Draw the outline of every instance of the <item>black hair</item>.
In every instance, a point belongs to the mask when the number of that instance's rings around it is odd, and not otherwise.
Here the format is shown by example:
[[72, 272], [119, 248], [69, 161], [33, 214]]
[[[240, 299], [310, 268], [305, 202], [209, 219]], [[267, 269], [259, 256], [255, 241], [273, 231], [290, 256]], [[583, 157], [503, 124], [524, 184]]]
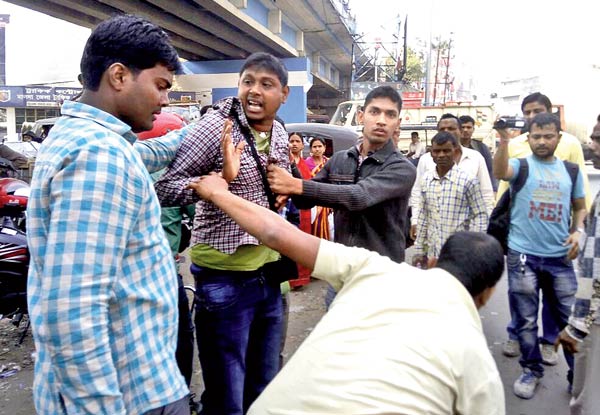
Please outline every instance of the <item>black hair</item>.
[[456, 136], [446, 131], [442, 131], [435, 134], [431, 140], [432, 144], [442, 145], [446, 143], [447, 142], [451, 142], [452, 146], [457, 148], [459, 144], [457, 139]]
[[417, 137], [419, 136], [418, 132], [414, 131], [412, 132], [411, 133], [411, 137], [415, 136]]
[[534, 125], [541, 127], [549, 125], [554, 125], [557, 132], [560, 132], [561, 130], [560, 120], [554, 114], [550, 113], [537, 113], [531, 120], [528, 124], [528, 131], [531, 131], [531, 127]]
[[397, 90], [388, 85], [384, 85], [375, 88], [368, 93], [365, 100], [362, 110], [364, 111], [373, 99], [380, 98], [386, 98], [388, 99], [397, 105], [399, 115], [402, 108], [402, 99], [400, 95]]
[[539, 92], [535, 92], [525, 97], [522, 102], [521, 107], [522, 112], [526, 105], [532, 103], [540, 103], [545, 107], [548, 112], [552, 112], [552, 104], [549, 98], [545, 95]]
[[169, 42], [168, 36], [161, 28], [150, 22], [137, 16], [129, 15], [120, 15], [100, 23], [92, 32], [86, 43], [80, 65], [84, 89], [97, 91], [104, 73], [110, 65], [118, 62], [123, 64], [136, 75], [143, 70], [152, 68], [158, 64], [165, 65], [170, 71], [180, 72], [182, 67], [175, 49]]
[[312, 137], [309, 142], [309, 147], [311, 147], [313, 142], [316, 140], [320, 141], [324, 146], [326, 146], [326, 142], [324, 138], [320, 137]]
[[460, 281], [465, 287], [472, 297], [479, 295], [487, 288], [494, 287], [501, 277], [504, 270], [504, 261], [503, 250], [499, 242], [493, 237], [481, 232], [460, 231], [450, 236], [442, 247], [436, 267], [446, 270]]
[[277, 76], [283, 88], [288, 85], [288, 72], [284, 65], [280, 59], [268, 53], [262, 52], [257, 52], [250, 55], [245, 61], [239, 72], [240, 77], [244, 71], [250, 68], [261, 69]]
[[597, 118], [597, 121], [600, 122], [600, 113]]
[[452, 119], [456, 120], [457, 123], [460, 130], [461, 124], [462, 126], [460, 119], [455, 115], [450, 113], [446, 113], [441, 116], [439, 121], [438, 122], [437, 126], [439, 129], [439, 126], [442, 120], [448, 119]]
[[205, 105], [201, 107], [199, 113], [201, 117], [206, 114], [209, 110], [213, 108], [213, 106], [209, 104], [210, 105]]
[[475, 124], [475, 121], [471, 116], [467, 115], [463, 115], [458, 118], [461, 124], [461, 125], [465, 123], [470, 123]]

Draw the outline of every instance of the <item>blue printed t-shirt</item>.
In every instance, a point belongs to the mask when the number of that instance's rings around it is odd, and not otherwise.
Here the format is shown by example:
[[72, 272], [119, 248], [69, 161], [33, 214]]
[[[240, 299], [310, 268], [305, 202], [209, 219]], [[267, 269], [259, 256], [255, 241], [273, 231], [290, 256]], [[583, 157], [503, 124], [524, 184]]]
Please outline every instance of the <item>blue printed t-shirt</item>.
[[[508, 247], [516, 251], [543, 257], [564, 257], [570, 247], [562, 245], [569, 235], [571, 212], [571, 196], [572, 182], [566, 167], [562, 161], [556, 158], [552, 162], [541, 161], [530, 154], [527, 158], [529, 169], [527, 181], [523, 187], [516, 195], [511, 211], [510, 231], [508, 239]], [[581, 172], [577, 176], [573, 195], [575, 199], [584, 197], [583, 179]], [[515, 173], [510, 180], [511, 185], [519, 175], [519, 161], [515, 158], [510, 158], [509, 163]]]

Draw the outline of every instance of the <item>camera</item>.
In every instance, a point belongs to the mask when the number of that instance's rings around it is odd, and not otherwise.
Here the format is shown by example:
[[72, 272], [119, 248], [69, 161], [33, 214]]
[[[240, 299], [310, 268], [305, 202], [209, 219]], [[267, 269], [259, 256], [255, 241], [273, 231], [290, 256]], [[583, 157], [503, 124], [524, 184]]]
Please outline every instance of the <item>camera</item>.
[[527, 123], [525, 119], [516, 117], [502, 117], [497, 119], [493, 125], [493, 129], [505, 129], [512, 128], [521, 129], [525, 128]]

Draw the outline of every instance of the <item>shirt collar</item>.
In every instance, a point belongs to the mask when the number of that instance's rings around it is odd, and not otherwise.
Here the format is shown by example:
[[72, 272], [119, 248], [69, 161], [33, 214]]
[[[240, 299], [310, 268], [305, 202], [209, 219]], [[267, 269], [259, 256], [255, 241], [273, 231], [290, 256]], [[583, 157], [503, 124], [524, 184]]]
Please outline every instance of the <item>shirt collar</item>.
[[457, 168], [457, 164], [455, 163], [451, 169], [447, 172], [445, 176], [441, 177], [439, 175], [437, 171], [437, 166], [433, 171], [433, 179], [436, 180], [449, 180], [450, 182], [454, 182], [455, 176], [455, 172]]
[[124, 137], [129, 142], [133, 144], [137, 139], [137, 136], [132, 131], [130, 126], [113, 115], [106, 112], [96, 107], [76, 101], [72, 101], [66, 100], [61, 107], [61, 114], [67, 116], [85, 119], [95, 122], [112, 131]]
[[[366, 158], [370, 158], [374, 159], [377, 163], [382, 163], [386, 160], [388, 156], [396, 151], [396, 148], [391, 138], [385, 145], [378, 150], [374, 152], [370, 152]], [[362, 139], [356, 145], [352, 147], [347, 152], [352, 153], [358, 158], [360, 157], [362, 144]]]
[[473, 154], [472, 152], [477, 150], [474, 150], [470, 148], [465, 147], [461, 145], [460, 144], [461, 151], [461, 155], [460, 159], [458, 163], [462, 162], [464, 159], [468, 159], [472, 158]]

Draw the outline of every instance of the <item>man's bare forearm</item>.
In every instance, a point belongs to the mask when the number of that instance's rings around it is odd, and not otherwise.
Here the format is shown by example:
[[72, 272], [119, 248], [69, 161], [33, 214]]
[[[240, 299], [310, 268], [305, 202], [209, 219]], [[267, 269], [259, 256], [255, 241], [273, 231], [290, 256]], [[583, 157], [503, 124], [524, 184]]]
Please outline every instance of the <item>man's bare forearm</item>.
[[246, 231], [258, 239], [267, 246], [289, 257], [309, 269], [313, 270], [319, 245], [319, 239], [300, 230], [275, 213], [263, 207], [234, 195], [226, 190], [218, 190], [211, 195], [210, 200], [234, 220]]
[[509, 157], [508, 146], [510, 138], [507, 136], [505, 137], [501, 136], [500, 141], [495, 153], [493, 160], [493, 172], [495, 177], [502, 180], [509, 179], [508, 174], [508, 161]]

